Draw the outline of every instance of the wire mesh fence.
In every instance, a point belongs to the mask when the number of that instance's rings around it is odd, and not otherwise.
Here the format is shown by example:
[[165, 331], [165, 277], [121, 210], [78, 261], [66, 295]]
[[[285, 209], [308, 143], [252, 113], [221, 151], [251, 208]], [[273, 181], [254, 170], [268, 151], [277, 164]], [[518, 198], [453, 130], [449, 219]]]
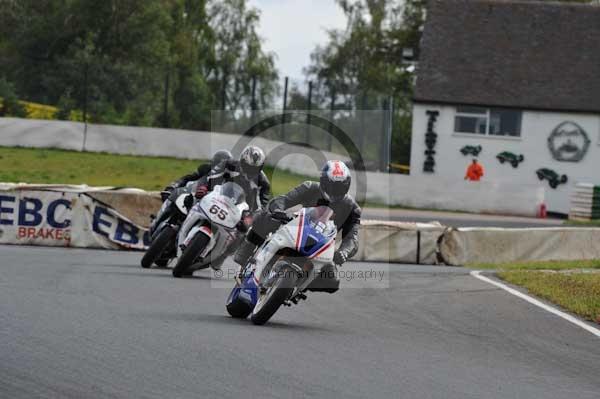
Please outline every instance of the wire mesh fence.
[[311, 82], [303, 82], [286, 78], [282, 88], [282, 96], [277, 103], [279, 108], [267, 110], [250, 109], [242, 110], [219, 110], [211, 112], [211, 130], [217, 132], [260, 137], [271, 140], [308, 147], [345, 156], [354, 151], [360, 154], [367, 170], [376, 171], [388, 171], [391, 160], [391, 147], [393, 116], [392, 99], [376, 94], [365, 93], [338, 95], [317, 91]]

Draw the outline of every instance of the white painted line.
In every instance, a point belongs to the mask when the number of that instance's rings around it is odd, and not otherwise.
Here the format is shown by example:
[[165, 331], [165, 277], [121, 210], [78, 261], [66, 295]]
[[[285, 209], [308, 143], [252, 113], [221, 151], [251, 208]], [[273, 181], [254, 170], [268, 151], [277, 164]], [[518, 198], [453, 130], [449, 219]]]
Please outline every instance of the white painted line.
[[582, 328], [600, 338], [600, 330], [568, 314], [546, 304], [536, 299], [510, 287], [506, 285], [481, 275], [481, 271], [471, 271], [470, 274], [476, 278], [498, 287], [532, 304], [541, 308], [566, 320]]

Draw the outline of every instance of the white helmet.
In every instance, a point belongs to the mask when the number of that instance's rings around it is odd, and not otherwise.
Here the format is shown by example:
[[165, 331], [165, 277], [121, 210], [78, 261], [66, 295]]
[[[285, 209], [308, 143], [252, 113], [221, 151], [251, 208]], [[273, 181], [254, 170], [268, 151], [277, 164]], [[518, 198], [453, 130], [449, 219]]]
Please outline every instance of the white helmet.
[[255, 177], [259, 174], [263, 167], [265, 162], [266, 157], [263, 151], [259, 147], [253, 146], [247, 146], [241, 153], [239, 158], [240, 166], [242, 173], [251, 178]]

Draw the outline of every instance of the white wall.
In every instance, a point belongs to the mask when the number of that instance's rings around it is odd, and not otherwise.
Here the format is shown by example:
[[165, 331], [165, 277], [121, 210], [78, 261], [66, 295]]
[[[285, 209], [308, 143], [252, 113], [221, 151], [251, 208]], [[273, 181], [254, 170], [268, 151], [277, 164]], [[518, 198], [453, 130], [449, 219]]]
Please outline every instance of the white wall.
[[[459, 180], [451, 173], [423, 177], [417, 173], [412, 176], [367, 172], [367, 201], [426, 208], [534, 216], [537, 204], [543, 201], [543, 191], [537, 186], [514, 184], [510, 182], [486, 182], [476, 186], [462, 181], [463, 165], [460, 164]], [[240, 136], [221, 133], [102, 125], [89, 125], [85, 147], [87, 151], [140, 155], [166, 156], [195, 159], [208, 159], [216, 149], [234, 147]], [[0, 146], [14, 146], [79, 150], [83, 148], [84, 127], [81, 123], [4, 118], [0, 118]], [[318, 176], [321, 161], [313, 153], [301, 154], [307, 149], [282, 147], [282, 143], [259, 138], [255, 141], [271, 158], [280, 159], [274, 166], [308, 176]], [[343, 155], [327, 153], [319, 155], [324, 159], [348, 159]], [[355, 183], [351, 193], [356, 194]], [[422, 169], [416, 165], [413, 171]]]
[[[460, 150], [464, 145], [482, 146], [483, 150], [477, 157], [485, 168], [485, 175], [481, 182], [510, 183], [533, 187], [543, 187], [545, 191], [545, 201], [549, 210], [568, 214], [570, 207], [570, 197], [577, 183], [584, 182], [600, 184], [600, 115], [557, 113], [524, 111], [522, 115], [521, 138], [506, 138], [454, 133], [455, 107], [423, 104], [415, 104], [413, 116], [413, 134], [411, 158], [411, 176], [433, 181], [438, 178], [446, 180], [452, 185], [463, 182], [464, 174], [473, 156], [463, 156]], [[575, 122], [585, 130], [591, 142], [588, 152], [580, 163], [555, 161], [548, 148], [547, 139], [556, 126], [565, 121]], [[434, 130], [438, 135], [435, 151], [435, 173], [425, 173], [423, 169], [425, 145], [425, 134], [427, 130], [427, 110], [438, 110], [439, 114]], [[540, 182], [534, 172], [541, 168], [550, 168], [561, 175], [566, 174], [570, 180], [556, 189], [549, 188], [547, 180]], [[509, 164], [500, 164], [496, 157], [497, 153], [509, 151], [517, 155], [524, 154], [525, 160], [515, 169]], [[472, 181], [469, 185], [478, 185]]]
[[[148, 156], [163, 156], [187, 159], [209, 159], [215, 151], [223, 148], [234, 149], [241, 138], [237, 135], [211, 132], [105, 125], [94, 125], [88, 124], [85, 151]], [[84, 124], [75, 122], [20, 119], [16, 118], [0, 118], [0, 146], [13, 146], [43, 148], [54, 148], [81, 151], [84, 145]], [[318, 176], [321, 165], [317, 165], [311, 160], [318, 160], [321, 164], [321, 158], [349, 160], [346, 154], [320, 153], [304, 147], [292, 146], [281, 146], [285, 143], [257, 137], [252, 139], [252, 143], [262, 148], [268, 156], [267, 163], [272, 159], [279, 159], [275, 167], [308, 176]], [[242, 149], [245, 145], [237, 145], [238, 150]]]
[[413, 176], [367, 172], [367, 201], [418, 208], [463, 211], [481, 213], [528, 216], [535, 217], [539, 209], [539, 204], [544, 202], [544, 189], [537, 186], [495, 181], [483, 181], [476, 185], [466, 181], [434, 176]]

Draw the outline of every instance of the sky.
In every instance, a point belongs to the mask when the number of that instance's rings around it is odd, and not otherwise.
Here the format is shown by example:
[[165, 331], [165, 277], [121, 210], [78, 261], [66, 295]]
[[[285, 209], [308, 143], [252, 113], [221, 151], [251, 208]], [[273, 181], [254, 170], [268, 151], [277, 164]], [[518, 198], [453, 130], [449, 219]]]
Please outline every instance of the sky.
[[303, 81], [302, 68], [308, 65], [310, 60], [310, 54], [316, 45], [327, 43], [326, 29], [341, 29], [345, 27], [346, 19], [340, 7], [332, 0], [249, 0], [249, 4], [260, 10], [260, 21], [259, 34], [264, 40], [264, 50], [276, 53], [276, 64], [282, 79], [286, 76], [298, 81]]

